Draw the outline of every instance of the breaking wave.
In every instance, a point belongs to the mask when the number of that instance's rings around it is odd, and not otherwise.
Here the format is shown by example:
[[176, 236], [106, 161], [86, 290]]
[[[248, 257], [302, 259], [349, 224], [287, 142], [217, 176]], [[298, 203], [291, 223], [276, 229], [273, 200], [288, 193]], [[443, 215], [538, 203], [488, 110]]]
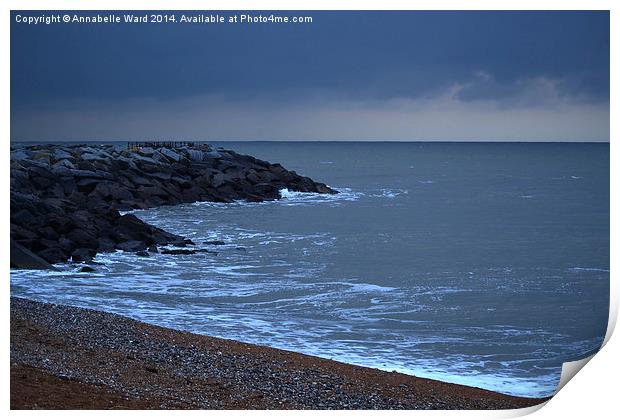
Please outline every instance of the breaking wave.
[[311, 203], [332, 203], [348, 201], [356, 201], [364, 195], [363, 193], [354, 191], [349, 188], [335, 188], [340, 192], [337, 194], [324, 194], [308, 192], [302, 192], [294, 191], [284, 188], [279, 191], [281, 198], [278, 202], [288, 205]]

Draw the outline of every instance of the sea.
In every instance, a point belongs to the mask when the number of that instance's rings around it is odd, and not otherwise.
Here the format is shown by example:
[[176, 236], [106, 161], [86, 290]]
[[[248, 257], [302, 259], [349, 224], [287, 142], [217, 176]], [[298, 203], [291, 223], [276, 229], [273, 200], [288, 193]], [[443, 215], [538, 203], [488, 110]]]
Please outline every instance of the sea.
[[[335, 196], [283, 190], [281, 200], [261, 203], [193, 203], [131, 212], [139, 218], [217, 252], [213, 254], [139, 256], [121, 251], [97, 255], [96, 273], [79, 273], [79, 265], [59, 264], [59, 272], [11, 270], [11, 294], [15, 296], [112, 312], [161, 326], [279, 348], [370, 367], [488, 389], [512, 395], [535, 397], [552, 395], [557, 388], [563, 363], [591, 355], [601, 347], [607, 328], [610, 292], [610, 177], [609, 144], [592, 143], [230, 142], [214, 144], [285, 166], [341, 191]], [[201, 245], [208, 241], [223, 241], [225, 245]]]

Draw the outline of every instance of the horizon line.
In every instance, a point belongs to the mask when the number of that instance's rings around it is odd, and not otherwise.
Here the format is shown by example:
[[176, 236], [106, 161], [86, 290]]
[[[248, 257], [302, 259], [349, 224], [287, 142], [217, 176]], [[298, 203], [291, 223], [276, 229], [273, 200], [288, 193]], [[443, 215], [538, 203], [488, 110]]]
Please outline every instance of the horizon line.
[[155, 142], [176, 141], [206, 143], [239, 143], [243, 142], [248, 143], [581, 143], [610, 144], [610, 140], [451, 140], [353, 140], [277, 140], [273, 139], [269, 140], [249, 140], [237, 139], [233, 140], [211, 139], [152, 139], [148, 140], [140, 139], [113, 139], [65, 140], [61, 139], [49, 140], [15, 140], [11, 139], [9, 143], [27, 143], [40, 144], [44, 143], [51, 144], [55, 142], [70, 143], [86, 143], [109, 142]]

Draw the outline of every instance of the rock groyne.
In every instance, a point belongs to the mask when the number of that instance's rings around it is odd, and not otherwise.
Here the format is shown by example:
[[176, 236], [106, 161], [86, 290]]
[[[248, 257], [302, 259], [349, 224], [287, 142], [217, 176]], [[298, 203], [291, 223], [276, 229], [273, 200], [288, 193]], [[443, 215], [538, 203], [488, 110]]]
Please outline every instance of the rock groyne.
[[118, 249], [130, 252], [138, 252], [157, 245], [172, 244], [182, 246], [191, 241], [147, 224], [131, 214], [122, 215], [118, 212], [201, 201], [230, 202], [237, 200], [258, 201], [280, 199], [280, 189], [286, 188], [293, 191], [333, 194], [338, 192], [325, 185], [288, 170], [278, 163], [274, 164], [229, 150], [214, 149], [207, 144], [174, 148], [158, 147], [128, 148], [124, 146], [102, 145], [37, 145], [11, 148], [10, 173], [11, 207], [11, 266], [17, 268], [41, 268], [40, 260], [30, 266], [28, 251], [51, 264], [70, 259], [74, 261], [87, 261], [99, 253]]

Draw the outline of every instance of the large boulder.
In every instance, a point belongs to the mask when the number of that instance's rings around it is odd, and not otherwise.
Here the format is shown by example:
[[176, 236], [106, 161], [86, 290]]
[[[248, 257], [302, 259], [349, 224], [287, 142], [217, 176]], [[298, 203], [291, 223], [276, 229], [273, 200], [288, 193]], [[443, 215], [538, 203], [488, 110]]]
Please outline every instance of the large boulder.
[[131, 240], [123, 242], [117, 244], [116, 247], [118, 249], [129, 252], [136, 252], [145, 250], [147, 247], [145, 243], [141, 241], [135, 240]]
[[165, 156], [172, 161], [177, 162], [181, 159], [181, 155], [169, 149], [165, 148], [161, 148], [159, 151], [161, 154]]
[[67, 260], [68, 254], [59, 247], [58, 244], [48, 244], [51, 245], [39, 251], [38, 254], [41, 258], [45, 259], [48, 262], [53, 264], [63, 262]]
[[11, 239], [10, 244], [10, 267], [20, 269], [55, 269], [52, 265], [45, 260]]
[[71, 257], [72, 261], [75, 262], [84, 262], [91, 261], [96, 254], [96, 250], [91, 248], [79, 248], [72, 252]]

